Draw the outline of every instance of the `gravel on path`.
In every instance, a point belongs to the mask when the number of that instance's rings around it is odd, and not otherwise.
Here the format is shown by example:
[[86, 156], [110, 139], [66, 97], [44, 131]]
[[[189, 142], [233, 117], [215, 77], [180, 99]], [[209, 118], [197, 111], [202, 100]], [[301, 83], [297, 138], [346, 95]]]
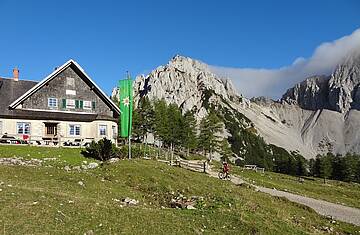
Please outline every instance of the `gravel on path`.
[[[235, 184], [240, 184], [245, 183], [255, 187], [255, 190], [269, 194], [273, 196], [285, 197], [289, 200], [309, 207], [313, 209], [318, 213], [325, 216], [329, 216], [334, 219], [349, 223], [356, 224], [354, 225], [360, 226], [360, 209], [345, 206], [321, 200], [303, 196], [291, 193], [263, 187], [257, 186], [249, 183], [238, 177], [231, 175], [231, 181]], [[207, 172], [210, 176], [218, 178], [218, 172], [212, 171], [210, 168]]]

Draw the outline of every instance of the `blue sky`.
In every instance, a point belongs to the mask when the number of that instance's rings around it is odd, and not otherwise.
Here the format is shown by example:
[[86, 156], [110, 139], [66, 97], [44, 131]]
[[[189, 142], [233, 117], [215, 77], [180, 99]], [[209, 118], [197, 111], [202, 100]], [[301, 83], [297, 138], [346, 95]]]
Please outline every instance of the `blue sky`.
[[133, 74], [146, 73], [160, 65], [165, 64], [175, 54], [190, 56], [212, 65], [241, 68], [258, 68], [275, 69], [292, 64], [297, 57], [310, 57], [321, 43], [335, 40], [351, 33], [360, 27], [360, 1], [311, 0], [291, 1], [205, 1], [200, 0], [164, 1], [65, 1], [32, 1], [0, 0], [1, 19], [0, 24], [0, 76], [11, 76], [11, 71], [14, 66], [19, 66], [21, 79], [41, 80], [55, 68], [71, 58], [77, 61], [96, 82], [109, 94], [116, 81], [124, 77], [127, 69]]

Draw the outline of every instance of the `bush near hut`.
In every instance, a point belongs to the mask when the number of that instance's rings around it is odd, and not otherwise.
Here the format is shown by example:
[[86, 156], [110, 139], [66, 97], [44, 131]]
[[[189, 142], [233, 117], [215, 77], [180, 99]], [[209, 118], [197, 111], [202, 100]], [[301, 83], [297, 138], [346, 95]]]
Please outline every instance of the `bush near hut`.
[[91, 158], [102, 161], [106, 161], [110, 159], [111, 158], [118, 157], [120, 156], [119, 151], [113, 143], [108, 139], [104, 137], [104, 138], [98, 141], [99, 142], [92, 141], [89, 146], [87, 146], [85, 151], [81, 151], [82, 155], [87, 158]]

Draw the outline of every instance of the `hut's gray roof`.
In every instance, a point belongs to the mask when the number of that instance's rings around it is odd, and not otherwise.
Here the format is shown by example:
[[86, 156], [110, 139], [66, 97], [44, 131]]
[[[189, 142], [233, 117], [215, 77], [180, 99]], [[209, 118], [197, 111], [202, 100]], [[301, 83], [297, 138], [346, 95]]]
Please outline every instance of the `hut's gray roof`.
[[11, 115], [11, 113], [9, 109], [9, 105], [21, 96], [30, 89], [35, 86], [38, 82], [33, 81], [21, 80], [15, 81], [14, 79], [10, 78], [1, 78], [0, 76], [0, 115]]

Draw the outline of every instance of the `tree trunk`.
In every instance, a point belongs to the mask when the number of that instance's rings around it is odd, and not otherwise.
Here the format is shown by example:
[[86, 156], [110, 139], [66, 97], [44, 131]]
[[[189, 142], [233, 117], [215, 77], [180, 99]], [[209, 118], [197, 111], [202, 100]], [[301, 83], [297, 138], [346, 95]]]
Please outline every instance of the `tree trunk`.
[[171, 143], [171, 159], [170, 163], [172, 164], [173, 160], [173, 143]]
[[159, 140], [157, 147], [158, 147], [157, 156], [156, 154], [156, 159], [158, 159], [160, 154], [160, 141]]

